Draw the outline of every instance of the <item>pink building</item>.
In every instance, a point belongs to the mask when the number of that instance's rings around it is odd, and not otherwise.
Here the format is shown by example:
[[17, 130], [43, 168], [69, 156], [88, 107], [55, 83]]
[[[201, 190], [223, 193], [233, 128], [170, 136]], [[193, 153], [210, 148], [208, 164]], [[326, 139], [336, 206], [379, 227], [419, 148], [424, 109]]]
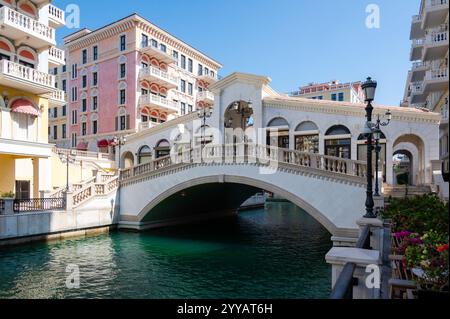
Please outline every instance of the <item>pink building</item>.
[[68, 97], [67, 125], [68, 129], [65, 139], [53, 140], [60, 146], [82, 149], [106, 151], [112, 139], [116, 136], [131, 134], [194, 111], [197, 109], [214, 103], [214, 97], [208, 90], [208, 85], [218, 80], [218, 70], [222, 67], [219, 63], [136, 14], [127, 17], [94, 31], [84, 29], [68, 36], [64, 40], [67, 57], [66, 83], [64, 84]]

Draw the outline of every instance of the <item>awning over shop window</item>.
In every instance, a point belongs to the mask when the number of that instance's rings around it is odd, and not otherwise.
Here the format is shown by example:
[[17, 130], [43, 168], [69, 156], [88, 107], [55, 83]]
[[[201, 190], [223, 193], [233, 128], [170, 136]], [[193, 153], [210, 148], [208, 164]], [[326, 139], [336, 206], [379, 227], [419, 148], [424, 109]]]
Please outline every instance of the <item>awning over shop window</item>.
[[86, 142], [80, 142], [79, 144], [78, 142], [77, 149], [77, 150], [86, 151], [87, 151], [88, 147], [88, 143]]
[[26, 114], [34, 116], [39, 116], [39, 113], [37, 109], [33, 106], [31, 102], [25, 99], [19, 99], [15, 101], [14, 101], [12, 105], [11, 110], [12, 112]]
[[108, 147], [110, 145], [110, 141], [109, 141], [105, 139], [101, 140], [97, 142], [97, 146], [100, 148]]

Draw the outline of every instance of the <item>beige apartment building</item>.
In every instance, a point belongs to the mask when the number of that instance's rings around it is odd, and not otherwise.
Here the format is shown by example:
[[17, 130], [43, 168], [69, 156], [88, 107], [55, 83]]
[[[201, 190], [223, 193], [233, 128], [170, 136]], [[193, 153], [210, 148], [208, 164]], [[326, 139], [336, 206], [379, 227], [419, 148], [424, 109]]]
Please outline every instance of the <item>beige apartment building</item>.
[[341, 83], [337, 80], [333, 80], [328, 82], [322, 83], [310, 83], [305, 86], [301, 86], [298, 91], [295, 91], [290, 94], [291, 97], [298, 97], [322, 100], [338, 101], [342, 102], [357, 103], [364, 103], [364, 94], [361, 85], [360, 81], [349, 83]]

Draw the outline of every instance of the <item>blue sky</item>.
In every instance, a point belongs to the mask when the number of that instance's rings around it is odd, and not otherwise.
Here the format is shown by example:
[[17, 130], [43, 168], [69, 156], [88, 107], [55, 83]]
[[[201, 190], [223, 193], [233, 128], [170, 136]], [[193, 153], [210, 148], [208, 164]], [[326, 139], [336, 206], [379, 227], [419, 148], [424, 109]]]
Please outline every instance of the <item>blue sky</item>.
[[[403, 95], [407, 72], [411, 65], [409, 61], [410, 44], [409, 35], [411, 16], [418, 13], [420, 0], [234, 0], [128, 0], [124, 1], [98, 0], [57, 0], [53, 3], [62, 9], [71, 3], [79, 4], [81, 12], [81, 27], [95, 29], [135, 12], [217, 60], [225, 66], [219, 74], [225, 75], [238, 71], [270, 76], [272, 80], [271, 86], [279, 92], [289, 92], [309, 82], [319, 82], [337, 79], [343, 82], [362, 80], [370, 75], [379, 82], [376, 100], [378, 104], [398, 105]], [[380, 29], [367, 29], [365, 23], [367, 15], [365, 8], [368, 4], [377, 4], [380, 9]], [[58, 39], [77, 30], [64, 28], [58, 31]]]

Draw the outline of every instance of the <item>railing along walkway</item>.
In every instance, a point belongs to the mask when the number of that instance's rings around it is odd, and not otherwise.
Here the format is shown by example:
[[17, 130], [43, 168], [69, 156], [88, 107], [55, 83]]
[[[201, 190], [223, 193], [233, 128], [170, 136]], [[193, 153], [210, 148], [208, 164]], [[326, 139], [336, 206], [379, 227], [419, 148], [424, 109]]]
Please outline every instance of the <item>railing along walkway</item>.
[[121, 181], [125, 181], [137, 177], [149, 174], [185, 164], [220, 163], [227, 163], [225, 164], [237, 163], [258, 164], [270, 166], [281, 164], [294, 169], [302, 169], [307, 168], [320, 171], [333, 173], [337, 176], [349, 176], [358, 178], [363, 183], [366, 176], [366, 162], [340, 158], [313, 153], [304, 152], [263, 145], [249, 144], [234, 144], [218, 145], [208, 144], [207, 146], [180, 150], [180, 152], [156, 159], [146, 163], [130, 168], [122, 170], [120, 176]]

